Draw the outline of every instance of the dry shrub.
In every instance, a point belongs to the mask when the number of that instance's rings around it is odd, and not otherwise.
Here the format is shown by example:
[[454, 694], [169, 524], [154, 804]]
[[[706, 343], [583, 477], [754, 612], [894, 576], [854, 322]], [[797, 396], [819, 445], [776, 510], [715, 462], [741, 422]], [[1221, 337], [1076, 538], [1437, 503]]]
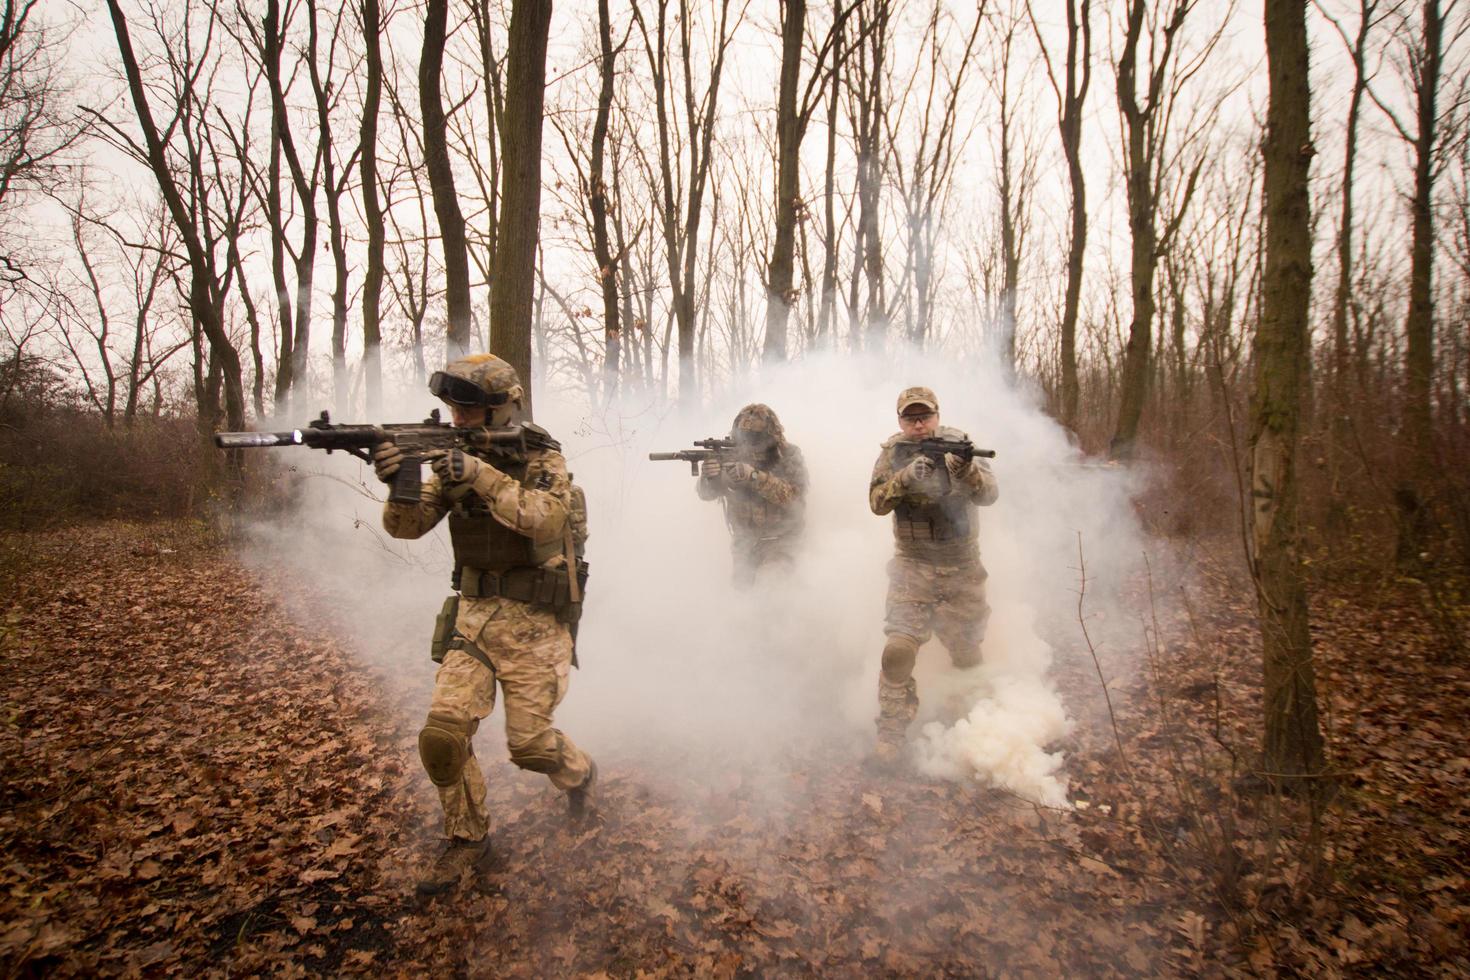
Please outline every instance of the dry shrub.
[[139, 420], [130, 428], [109, 428], [98, 414], [69, 408], [14, 415], [0, 424], [0, 524], [9, 528], [50, 526], [79, 520], [106, 518], [150, 519], [194, 516], [217, 481], [214, 451], [193, 421], [169, 417]]

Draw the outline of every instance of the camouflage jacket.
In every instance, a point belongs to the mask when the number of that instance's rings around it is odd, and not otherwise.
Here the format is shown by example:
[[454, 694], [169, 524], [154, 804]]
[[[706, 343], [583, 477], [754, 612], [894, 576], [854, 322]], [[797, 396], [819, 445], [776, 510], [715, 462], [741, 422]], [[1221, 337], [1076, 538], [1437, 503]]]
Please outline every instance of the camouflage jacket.
[[720, 477], [709, 479], [702, 475], [696, 482], [697, 493], [703, 500], [723, 500], [727, 521], [736, 540], [755, 539], [794, 538], [803, 529], [805, 500], [808, 484], [807, 472], [800, 449], [784, 440], [774, 451], [773, 456], [762, 459], [739, 459], [754, 467], [754, 473], [748, 484], [731, 487]]
[[[898, 443], [919, 441], [898, 432], [883, 443], [870, 478], [869, 501], [872, 512], [880, 516], [893, 514], [896, 554], [944, 565], [977, 560], [979, 556], [977, 507], [993, 504], [998, 496], [998, 482], [984, 459], [976, 458], [958, 480], [950, 481], [947, 472], [937, 472], [922, 486], [907, 490], [900, 482], [894, 460], [894, 448]], [[964, 441], [969, 436], [954, 427], [940, 426], [932, 438]]]

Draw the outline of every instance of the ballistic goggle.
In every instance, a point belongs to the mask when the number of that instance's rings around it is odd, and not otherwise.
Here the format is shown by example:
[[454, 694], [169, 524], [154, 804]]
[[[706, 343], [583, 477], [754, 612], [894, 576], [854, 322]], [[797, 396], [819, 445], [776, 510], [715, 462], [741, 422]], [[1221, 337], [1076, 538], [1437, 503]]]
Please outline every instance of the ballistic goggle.
[[439, 399], [461, 406], [478, 406], [495, 407], [503, 405], [510, 399], [509, 392], [500, 392], [490, 393], [483, 390], [479, 385], [443, 371], [436, 371], [431, 375], [428, 385], [430, 392]]

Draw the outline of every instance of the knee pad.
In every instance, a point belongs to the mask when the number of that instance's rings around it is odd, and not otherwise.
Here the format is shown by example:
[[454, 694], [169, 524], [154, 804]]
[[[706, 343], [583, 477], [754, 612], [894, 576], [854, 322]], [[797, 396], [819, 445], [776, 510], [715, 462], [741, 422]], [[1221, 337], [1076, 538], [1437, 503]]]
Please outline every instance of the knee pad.
[[529, 739], [509, 741], [508, 747], [512, 763], [525, 770], [545, 774], [555, 773], [562, 768], [562, 743], [559, 735], [551, 730]]
[[916, 661], [918, 645], [914, 638], [903, 634], [890, 634], [882, 654], [882, 671], [886, 679], [896, 684], [901, 684], [911, 676]]
[[470, 738], [478, 726], [478, 720], [462, 721], [452, 714], [431, 711], [418, 739], [420, 758], [431, 781], [435, 786], [448, 787], [457, 783], [471, 754]]

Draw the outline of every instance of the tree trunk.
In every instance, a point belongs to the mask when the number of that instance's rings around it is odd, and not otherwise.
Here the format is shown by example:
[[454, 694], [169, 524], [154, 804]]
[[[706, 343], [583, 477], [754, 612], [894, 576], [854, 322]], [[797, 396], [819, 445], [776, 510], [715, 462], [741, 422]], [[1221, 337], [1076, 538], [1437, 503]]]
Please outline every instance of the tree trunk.
[[1151, 356], [1152, 321], [1155, 310], [1153, 283], [1157, 260], [1157, 241], [1154, 223], [1155, 206], [1147, 139], [1148, 115], [1138, 106], [1135, 85], [1139, 37], [1142, 31], [1145, 8], [1144, 0], [1135, 0], [1130, 10], [1128, 33], [1118, 70], [1118, 98], [1125, 125], [1126, 157], [1125, 181], [1131, 238], [1130, 278], [1132, 301], [1132, 313], [1122, 372], [1122, 390], [1118, 419], [1110, 449], [1111, 459], [1125, 459], [1131, 455], [1146, 397]]
[[507, 46], [507, 71], [505, 109], [500, 126], [502, 169], [501, 207], [491, 286], [491, 351], [514, 366], [526, 389], [525, 408], [531, 411], [532, 309], [535, 297], [535, 267], [539, 221], [541, 142], [546, 53], [552, 9], [551, 0], [514, 0]]
[[376, 417], [382, 402], [381, 344], [381, 295], [385, 269], [386, 232], [382, 205], [379, 197], [377, 169], [377, 133], [383, 71], [380, 37], [383, 23], [378, 0], [362, 0], [362, 22], [366, 51], [366, 83], [360, 133], [360, 180], [368, 238], [362, 302], [363, 332], [363, 369], [367, 416]]
[[775, 217], [772, 248], [767, 270], [764, 357], [767, 362], [780, 362], [786, 358], [788, 322], [791, 304], [794, 300], [794, 246], [799, 200], [799, 156], [804, 127], [797, 102], [805, 30], [806, 0], [783, 0], [784, 14], [782, 21], [782, 58], [779, 82], [776, 129], [777, 143], [777, 165]]
[[1305, 583], [1301, 561], [1296, 474], [1299, 429], [1310, 354], [1308, 323], [1312, 269], [1308, 182], [1311, 145], [1305, 0], [1265, 0], [1265, 22], [1270, 88], [1264, 149], [1265, 173], [1266, 266], [1262, 290], [1262, 313], [1255, 339], [1250, 441], [1252, 559], [1264, 646], [1265, 772], [1269, 780], [1299, 781], [1319, 776], [1324, 766], [1324, 747], [1319, 725]]
[[[1076, 339], [1086, 246], [1087, 224], [1085, 182], [1081, 159], [1082, 110], [1091, 76], [1090, 45], [1090, 0], [1082, 0], [1079, 12], [1076, 0], [1067, 0], [1068, 40], [1065, 85], [1060, 123], [1060, 134], [1068, 170], [1070, 191], [1070, 231], [1063, 316], [1060, 328], [1061, 382], [1061, 422], [1075, 431], [1077, 424], [1079, 385], [1077, 370]], [[1079, 28], [1082, 40], [1080, 79], [1078, 45]]]
[[425, 29], [419, 72], [419, 80], [425, 162], [444, 255], [446, 306], [446, 360], [453, 360], [469, 352], [472, 319], [465, 223], [457, 198], [447, 142], [447, 127], [440, 87], [446, 37], [448, 0], [426, 0]]
[[608, 225], [608, 187], [605, 176], [605, 154], [614, 89], [616, 68], [615, 53], [612, 45], [609, 0], [598, 0], [599, 32], [599, 69], [600, 85], [597, 111], [591, 139], [589, 202], [592, 220], [593, 248], [603, 305], [604, 325], [604, 358], [603, 369], [605, 396], [609, 401], [617, 395], [620, 370], [621, 335], [617, 262], [612, 250]]
[[1409, 305], [1405, 325], [1406, 342], [1404, 418], [1408, 456], [1395, 495], [1400, 514], [1397, 556], [1400, 564], [1414, 564], [1425, 547], [1429, 518], [1426, 488], [1434, 468], [1432, 412], [1433, 348], [1434, 344], [1432, 282], [1434, 239], [1433, 216], [1433, 191], [1437, 129], [1437, 92], [1441, 69], [1444, 22], [1438, 0], [1425, 0], [1422, 16], [1423, 44], [1417, 75], [1414, 186], [1411, 202], [1412, 233]]
[[224, 394], [226, 423], [231, 430], [242, 430], [245, 424], [245, 404], [240, 360], [212, 298], [216, 285], [211, 256], [203, 248], [198, 231], [177, 187], [163, 144], [149, 108], [146, 90], [131, 42], [126, 20], [116, 0], [108, 0], [109, 9], [139, 123], [144, 135], [148, 161], [173, 220], [184, 241], [190, 270], [189, 305], [196, 325], [209, 340], [212, 358], [218, 363]]

